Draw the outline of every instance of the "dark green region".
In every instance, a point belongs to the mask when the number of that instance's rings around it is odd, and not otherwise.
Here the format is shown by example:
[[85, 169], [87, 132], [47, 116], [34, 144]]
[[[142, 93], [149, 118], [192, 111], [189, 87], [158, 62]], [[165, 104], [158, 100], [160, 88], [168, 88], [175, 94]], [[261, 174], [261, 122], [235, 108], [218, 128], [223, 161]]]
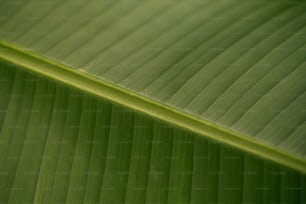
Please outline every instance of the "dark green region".
[[140, 203], [234, 203], [306, 203], [306, 176], [298, 172], [204, 138], [177, 127], [102, 99], [81, 92], [38, 76], [25, 72], [17, 67], [1, 62], [0, 69], [0, 203], [108, 203], [112, 204], [127, 203], [135, 204]]

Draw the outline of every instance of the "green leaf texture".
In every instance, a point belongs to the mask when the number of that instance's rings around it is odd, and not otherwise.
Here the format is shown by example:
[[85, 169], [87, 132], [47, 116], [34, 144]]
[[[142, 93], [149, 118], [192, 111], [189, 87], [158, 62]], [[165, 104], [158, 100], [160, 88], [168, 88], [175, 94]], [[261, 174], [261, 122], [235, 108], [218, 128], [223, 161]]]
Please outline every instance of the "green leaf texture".
[[306, 112], [306, 3], [302, 1], [244, 1], [240, 0], [220, 1], [139, 0], [93, 1], [6, 1], [0, 0], [0, 98], [0, 188], [0, 203], [223, 203], [306, 203], [306, 128], [305, 124]]
[[2, 99], [0, 105], [0, 133], [0, 203], [189, 203], [306, 203], [306, 175], [278, 165], [230, 147], [225, 146], [151, 117], [67, 87], [44, 78], [38, 77], [12, 65], [1, 63], [0, 71], [1, 93]]
[[306, 6], [305, 2], [233, 1], [149, 1], [131, 1], [67, 1], [63, 2], [51, 1], [42, 2], [12, 1], [5, 1], [1, 7], [1, 19], [0, 38], [24, 47], [100, 78], [108, 80], [128, 89], [188, 112], [213, 123], [236, 131], [248, 137], [253, 137], [265, 143], [305, 158], [305, 111], [301, 111], [305, 106], [305, 81], [306, 71], [305, 66]]

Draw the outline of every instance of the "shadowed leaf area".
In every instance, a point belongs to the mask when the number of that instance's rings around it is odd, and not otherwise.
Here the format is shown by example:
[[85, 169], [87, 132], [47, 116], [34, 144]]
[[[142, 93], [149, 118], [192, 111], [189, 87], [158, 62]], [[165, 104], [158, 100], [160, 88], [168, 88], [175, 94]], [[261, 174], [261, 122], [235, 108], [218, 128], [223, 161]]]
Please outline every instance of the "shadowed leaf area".
[[1, 63], [0, 72], [1, 93], [0, 120], [1, 135], [0, 140], [0, 199], [1, 203], [189, 203], [306, 203], [306, 176], [300, 173], [204, 138], [174, 126], [95, 97], [25, 72], [8, 64]]

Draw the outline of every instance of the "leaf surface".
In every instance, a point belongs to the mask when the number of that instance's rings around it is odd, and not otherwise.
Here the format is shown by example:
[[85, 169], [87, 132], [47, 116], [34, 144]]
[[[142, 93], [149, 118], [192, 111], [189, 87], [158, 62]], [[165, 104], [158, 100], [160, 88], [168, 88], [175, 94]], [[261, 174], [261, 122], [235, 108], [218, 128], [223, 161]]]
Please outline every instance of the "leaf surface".
[[[305, 176], [282, 167], [287, 166], [301, 172], [306, 173], [305, 129], [306, 23], [306, 4], [302, 1], [160, 1], [98, 1], [2, 1], [0, 8], [0, 53], [2, 78], [0, 112], [1, 138], [5, 144], [1, 150], [2, 172], [15, 172], [2, 181], [3, 202], [17, 202], [19, 190], [27, 202], [75, 202], [130, 203], [196, 203], [204, 200], [208, 202], [279, 202], [296, 197], [295, 193], [302, 195]], [[37, 152], [37, 157], [30, 161], [19, 156]], [[286, 181], [300, 189], [293, 192], [285, 190], [287, 185]], [[35, 174], [31, 181], [20, 175], [31, 173]], [[244, 172], [248, 168], [255, 171], [256, 177]], [[263, 191], [279, 189], [270, 196]], [[304, 196], [297, 196], [297, 203], [302, 203]], [[253, 189], [263, 188], [257, 196]], [[31, 187], [25, 190], [21, 189], [25, 183]], [[194, 154], [205, 154], [204, 159]], [[39, 77], [26, 72], [38, 73]], [[296, 182], [290, 183], [291, 175]], [[45, 187], [38, 187], [41, 181]], [[275, 187], [269, 187], [271, 181]], [[43, 154], [47, 154], [45, 162]]]

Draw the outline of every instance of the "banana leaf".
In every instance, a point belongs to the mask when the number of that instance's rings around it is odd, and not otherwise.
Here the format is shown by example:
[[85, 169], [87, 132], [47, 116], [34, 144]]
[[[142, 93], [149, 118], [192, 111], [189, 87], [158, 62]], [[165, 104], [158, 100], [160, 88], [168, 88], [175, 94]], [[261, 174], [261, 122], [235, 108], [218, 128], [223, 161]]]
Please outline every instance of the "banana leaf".
[[306, 91], [306, 3], [302, 1], [177, 1], [150, 0], [146, 1], [36, 1], [1, 1], [0, 10], [0, 203], [306, 203], [306, 128], [305, 123]]

